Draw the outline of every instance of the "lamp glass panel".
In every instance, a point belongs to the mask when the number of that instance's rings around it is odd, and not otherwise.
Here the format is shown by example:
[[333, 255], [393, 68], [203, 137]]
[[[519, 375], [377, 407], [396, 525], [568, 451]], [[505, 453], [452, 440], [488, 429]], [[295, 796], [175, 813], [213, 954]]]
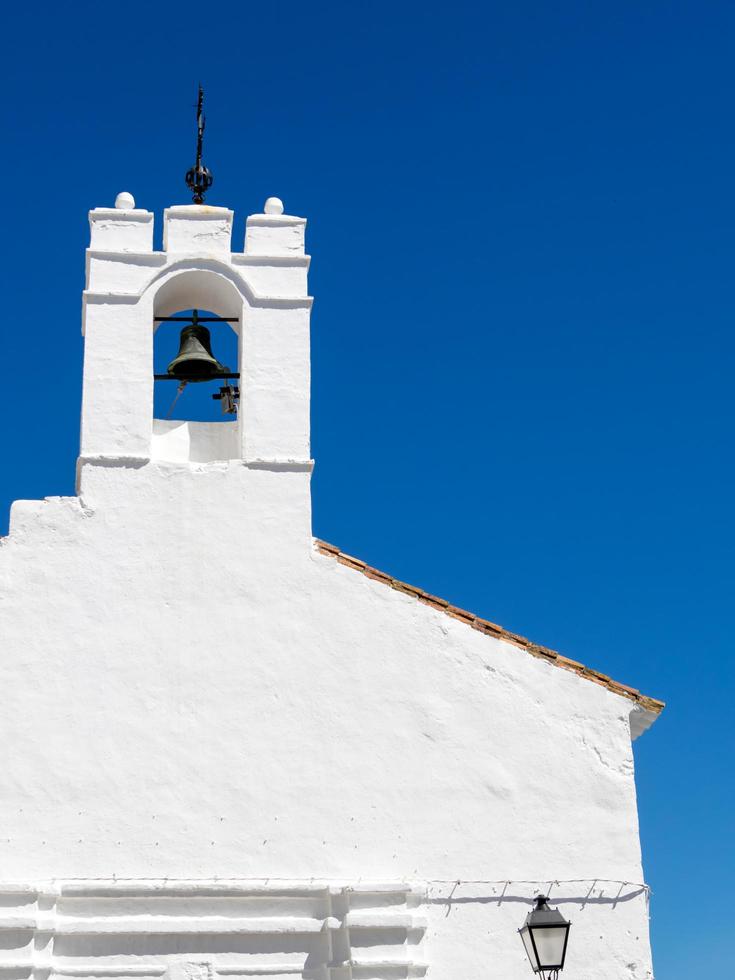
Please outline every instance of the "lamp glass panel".
[[529, 929], [525, 926], [520, 932], [529, 960], [535, 973], [539, 970], [539, 964], [534, 951]]
[[553, 968], [561, 966], [567, 932], [567, 928], [537, 926], [539, 927], [531, 927], [539, 958], [539, 964], [541, 968]]

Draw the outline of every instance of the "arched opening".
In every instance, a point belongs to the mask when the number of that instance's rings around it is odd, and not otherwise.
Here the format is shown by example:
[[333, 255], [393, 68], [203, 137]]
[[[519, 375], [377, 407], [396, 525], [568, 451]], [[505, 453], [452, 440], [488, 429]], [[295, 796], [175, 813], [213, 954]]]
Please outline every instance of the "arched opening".
[[152, 454], [154, 458], [177, 462], [201, 462], [240, 457], [238, 408], [240, 359], [239, 340], [244, 305], [242, 297], [233, 284], [223, 275], [212, 270], [190, 269], [179, 272], [162, 284], [156, 293], [153, 310], [153, 345], [154, 407]]
[[[181, 346], [181, 339], [189, 324], [199, 323], [209, 335], [209, 349], [214, 360], [218, 361], [227, 373], [238, 373], [238, 332], [235, 328], [240, 325], [221, 320], [213, 311], [194, 308], [174, 312], [171, 319], [156, 323], [153, 350], [154, 377], [161, 379], [154, 384], [154, 418], [161, 419], [218, 422], [233, 421], [234, 411], [222, 411], [229, 408], [229, 398], [222, 398], [222, 389], [239, 387], [237, 379], [218, 378], [182, 381], [173, 374], [163, 380], [178, 354], [185, 359], [193, 347], [202, 346], [198, 343]], [[191, 366], [195, 368], [197, 361], [192, 359]], [[181, 369], [181, 361], [173, 370]]]

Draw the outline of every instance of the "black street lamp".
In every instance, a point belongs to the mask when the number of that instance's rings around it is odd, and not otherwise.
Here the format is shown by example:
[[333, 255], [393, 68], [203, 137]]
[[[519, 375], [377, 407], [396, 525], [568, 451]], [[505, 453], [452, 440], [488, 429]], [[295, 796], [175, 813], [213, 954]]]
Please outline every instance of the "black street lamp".
[[523, 927], [519, 931], [534, 973], [540, 974], [542, 980], [558, 980], [559, 971], [563, 969], [566, 953], [569, 931], [571, 923], [564, 919], [559, 910], [549, 908], [547, 898], [542, 895], [535, 899], [535, 907], [528, 915]]

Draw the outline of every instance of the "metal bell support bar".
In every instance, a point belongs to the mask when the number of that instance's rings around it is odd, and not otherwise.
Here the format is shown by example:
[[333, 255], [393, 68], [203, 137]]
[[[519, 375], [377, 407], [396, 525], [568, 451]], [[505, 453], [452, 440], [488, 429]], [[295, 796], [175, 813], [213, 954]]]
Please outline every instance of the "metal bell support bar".
[[[233, 372], [217, 372], [219, 373], [214, 373], [201, 380], [217, 380], [222, 379], [235, 380], [240, 378], [240, 374]], [[181, 381], [182, 379], [174, 375], [166, 373], [166, 374], [154, 374], [154, 380], [159, 381]]]

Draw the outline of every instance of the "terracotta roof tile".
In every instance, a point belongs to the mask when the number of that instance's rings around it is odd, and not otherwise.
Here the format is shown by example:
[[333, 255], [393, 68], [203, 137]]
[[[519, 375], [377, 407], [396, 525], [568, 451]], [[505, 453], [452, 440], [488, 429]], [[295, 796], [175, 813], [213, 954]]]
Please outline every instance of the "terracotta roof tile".
[[340, 552], [336, 554], [336, 556], [338, 561], [343, 564], [361, 571], [364, 571], [368, 566], [360, 560]]
[[427, 593], [423, 593], [420, 597], [420, 600], [432, 606], [445, 609], [450, 605], [447, 600], [445, 600]]
[[339, 555], [339, 549], [335, 546], [334, 546], [322, 541], [318, 541], [318, 545], [319, 549], [322, 553], [327, 553], [333, 555]]
[[442, 609], [443, 612], [452, 617], [466, 622], [472, 625], [478, 617], [471, 613], [454, 606], [449, 605]]
[[412, 586], [395, 579], [391, 579], [391, 587], [397, 591], [410, 595], [416, 598], [420, 597], [420, 592]]
[[493, 623], [477, 618], [476, 617], [472, 624], [473, 628], [488, 635], [499, 637], [503, 636], [504, 632], [503, 628]]
[[538, 646], [537, 644], [530, 644], [527, 649], [532, 655], [554, 661], [558, 659], [559, 657], [558, 653], [548, 648]]
[[581, 672], [586, 672], [586, 666], [562, 655], [557, 655], [556, 661], [560, 666]]
[[398, 580], [354, 557], [344, 553], [334, 546], [317, 539], [315, 543], [319, 553], [337, 559], [340, 563], [398, 591], [408, 595], [441, 612], [469, 625], [478, 631], [513, 644], [526, 650], [531, 654], [573, 672], [586, 679], [606, 688], [635, 702], [648, 711], [657, 714], [663, 710], [664, 702], [641, 694], [637, 689], [613, 680], [606, 675], [545, 647], [539, 645], [492, 622], [476, 616], [472, 613], [452, 605], [445, 600], [427, 593], [420, 589]]
[[363, 573], [370, 578], [375, 580], [380, 581], [384, 584], [391, 585], [391, 578], [386, 574], [376, 569], [369, 566], [367, 566], [363, 569]]

